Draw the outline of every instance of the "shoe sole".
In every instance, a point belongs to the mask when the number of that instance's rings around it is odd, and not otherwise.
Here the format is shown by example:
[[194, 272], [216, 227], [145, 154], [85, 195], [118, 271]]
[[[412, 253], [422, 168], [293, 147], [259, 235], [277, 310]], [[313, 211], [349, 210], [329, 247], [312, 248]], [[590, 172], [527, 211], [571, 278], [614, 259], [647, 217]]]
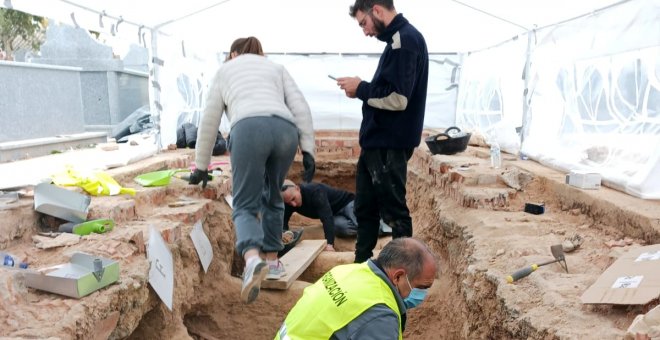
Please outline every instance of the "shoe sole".
[[286, 274], [287, 273], [283, 272], [279, 274], [273, 274], [267, 273], [265, 279], [270, 280], [277, 280], [285, 276]]
[[265, 278], [268, 273], [268, 265], [264, 262], [263, 262], [256, 265], [253, 273], [251, 282], [241, 290], [241, 299], [248, 304], [253, 302], [257, 297], [259, 293], [261, 281]]

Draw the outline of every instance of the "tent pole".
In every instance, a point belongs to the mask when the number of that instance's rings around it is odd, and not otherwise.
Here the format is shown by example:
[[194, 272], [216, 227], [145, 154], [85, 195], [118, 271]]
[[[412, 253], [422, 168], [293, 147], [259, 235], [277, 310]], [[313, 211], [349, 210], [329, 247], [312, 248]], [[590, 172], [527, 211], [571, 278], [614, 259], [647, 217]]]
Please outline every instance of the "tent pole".
[[523, 29], [526, 31], [530, 30], [528, 28], [516, 23], [504, 18], [498, 16], [473, 6], [467, 4], [457, 0], [450, 0], [456, 3], [481, 13], [499, 20], [518, 27]]
[[104, 11], [100, 11], [86, 6], [84, 6], [74, 1], [70, 0], [59, 0], [59, 1], [75, 7], [77, 7], [83, 10], [100, 15], [115, 20], [121, 20], [121, 22], [132, 25], [136, 27], [144, 26], [136, 22], [128, 20], [124, 20], [121, 16], [119, 17], [111, 15], [106, 14]]
[[149, 92], [151, 116], [157, 131], [156, 138], [157, 154], [162, 150], [162, 129], [161, 124], [162, 106], [160, 100], [161, 91], [159, 83], [160, 79], [160, 67], [162, 67], [162, 63], [158, 57], [158, 29], [151, 29], [151, 39], [149, 64], [150, 68], [149, 76], [150, 80]]
[[170, 24], [187, 18], [193, 16], [197, 14], [205, 11], [209, 9], [223, 4], [232, 0], [223, 0], [218, 2], [201, 9], [195, 11], [187, 14], [180, 17], [165, 21], [165, 22], [155, 25], [155, 28], [158, 29]]
[[[525, 61], [523, 77], [524, 87], [522, 99], [523, 99], [523, 114], [522, 125], [520, 134], [521, 148], [528, 131], [531, 118], [530, 106], [531, 100], [531, 92], [529, 88], [530, 80], [529, 82], [530, 76], [531, 59], [532, 41], [532, 36], [537, 31], [533, 30], [527, 32], [528, 41]], [[520, 150], [519, 153], [523, 153]]]

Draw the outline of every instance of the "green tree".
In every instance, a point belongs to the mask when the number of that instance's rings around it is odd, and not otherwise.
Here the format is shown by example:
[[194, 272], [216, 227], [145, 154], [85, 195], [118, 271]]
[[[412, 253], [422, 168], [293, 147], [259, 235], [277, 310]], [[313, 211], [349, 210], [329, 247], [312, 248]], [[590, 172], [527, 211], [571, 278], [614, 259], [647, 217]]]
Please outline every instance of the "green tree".
[[42, 17], [28, 14], [23, 12], [10, 9], [0, 8], [0, 46], [8, 56], [12, 56], [17, 44], [30, 46], [33, 50], [38, 50], [42, 42], [43, 35], [41, 33], [46, 25], [46, 20]]

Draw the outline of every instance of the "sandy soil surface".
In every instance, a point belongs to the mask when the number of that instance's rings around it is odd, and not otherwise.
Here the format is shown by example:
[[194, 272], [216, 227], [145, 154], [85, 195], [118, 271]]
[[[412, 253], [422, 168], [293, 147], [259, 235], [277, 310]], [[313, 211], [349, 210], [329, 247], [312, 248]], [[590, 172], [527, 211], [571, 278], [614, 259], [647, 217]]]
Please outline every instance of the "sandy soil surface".
[[[431, 156], [423, 144], [410, 162], [408, 201], [413, 218], [415, 236], [429, 243], [440, 259], [441, 270], [426, 302], [410, 312], [405, 339], [485, 338], [490, 339], [621, 339], [634, 317], [658, 304], [657, 300], [646, 306], [591, 306], [580, 303], [580, 296], [610, 264], [628, 249], [660, 242], [660, 202], [640, 200], [606, 188], [591, 192], [565, 186], [562, 173], [505, 154], [503, 169], [490, 169], [485, 149], [470, 147], [467, 152], [452, 156]], [[33, 209], [30, 195], [0, 209], [0, 247], [27, 260], [31, 268], [42, 268], [66, 261], [73, 251], [82, 251], [118, 260], [122, 269], [119, 282], [78, 300], [26, 288], [18, 270], [0, 269], [0, 337], [14, 338], [91, 339], [271, 339], [285, 316], [307, 286], [334, 265], [353, 262], [354, 239], [337, 239], [337, 253], [323, 252], [287, 291], [263, 290], [254, 304], [244, 305], [239, 300], [241, 261], [235, 254], [231, 211], [222, 198], [228, 191], [229, 167], [204, 190], [174, 178], [168, 187], [142, 188], [131, 180], [137, 174], [160, 169], [184, 167], [191, 158], [189, 151], [167, 152], [129, 166], [109, 171], [118, 182], [139, 190], [136, 196], [93, 197], [89, 218], [113, 217], [118, 226], [111, 233], [83, 237], [77, 245], [45, 250], [34, 248], [32, 236], [47, 228]], [[353, 191], [356, 144], [354, 133], [317, 136], [318, 164], [316, 180]], [[143, 248], [150, 225], [161, 231], [173, 256], [176, 271], [173, 311], [165, 307], [148, 283], [148, 263]], [[549, 246], [580, 238], [581, 243], [575, 251], [566, 254], [568, 274], [557, 263], [545, 266], [515, 284], [507, 284], [504, 277], [527, 264], [552, 259]], [[215, 255], [208, 272], [204, 274], [188, 233], [201, 218]], [[304, 239], [324, 238], [318, 221], [294, 216], [291, 224], [305, 229]], [[526, 202], [544, 202], [547, 211], [540, 216], [522, 212]], [[302, 168], [298, 160], [289, 173], [295, 181]], [[182, 200], [194, 200], [192, 204], [177, 206]], [[623, 247], [607, 245], [611, 241], [619, 241]], [[378, 249], [389, 240], [382, 237]]]

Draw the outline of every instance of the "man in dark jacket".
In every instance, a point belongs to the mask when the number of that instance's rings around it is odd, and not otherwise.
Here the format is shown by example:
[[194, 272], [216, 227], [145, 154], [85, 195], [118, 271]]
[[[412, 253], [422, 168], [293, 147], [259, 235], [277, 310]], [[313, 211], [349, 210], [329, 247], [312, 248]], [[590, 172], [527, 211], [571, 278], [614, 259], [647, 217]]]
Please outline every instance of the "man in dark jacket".
[[[335, 235], [342, 237], [350, 237], [356, 235], [358, 228], [356, 218], [353, 212], [355, 194], [320, 183], [313, 182], [297, 185], [289, 180], [285, 180], [282, 189], [282, 197], [285, 204], [285, 208], [283, 224], [285, 230], [289, 230], [289, 221], [293, 213], [296, 212], [308, 218], [320, 219], [322, 223], [325, 237], [327, 242], [326, 251], [334, 251], [334, 243]], [[391, 232], [388, 226], [383, 224], [380, 234]]]
[[380, 216], [391, 227], [393, 238], [412, 236], [412, 222], [406, 200], [407, 163], [421, 140], [428, 83], [428, 53], [424, 37], [401, 14], [397, 14], [392, 0], [356, 0], [349, 13], [354, 18], [367, 36], [374, 36], [387, 44], [371, 82], [364, 81], [357, 77], [341, 77], [336, 82], [349, 98], [358, 98], [363, 101], [362, 110], [363, 117], [359, 134], [361, 150], [357, 166], [355, 212], [359, 226], [356, 247], [356, 263], [364, 262], [371, 257], [377, 241]]

